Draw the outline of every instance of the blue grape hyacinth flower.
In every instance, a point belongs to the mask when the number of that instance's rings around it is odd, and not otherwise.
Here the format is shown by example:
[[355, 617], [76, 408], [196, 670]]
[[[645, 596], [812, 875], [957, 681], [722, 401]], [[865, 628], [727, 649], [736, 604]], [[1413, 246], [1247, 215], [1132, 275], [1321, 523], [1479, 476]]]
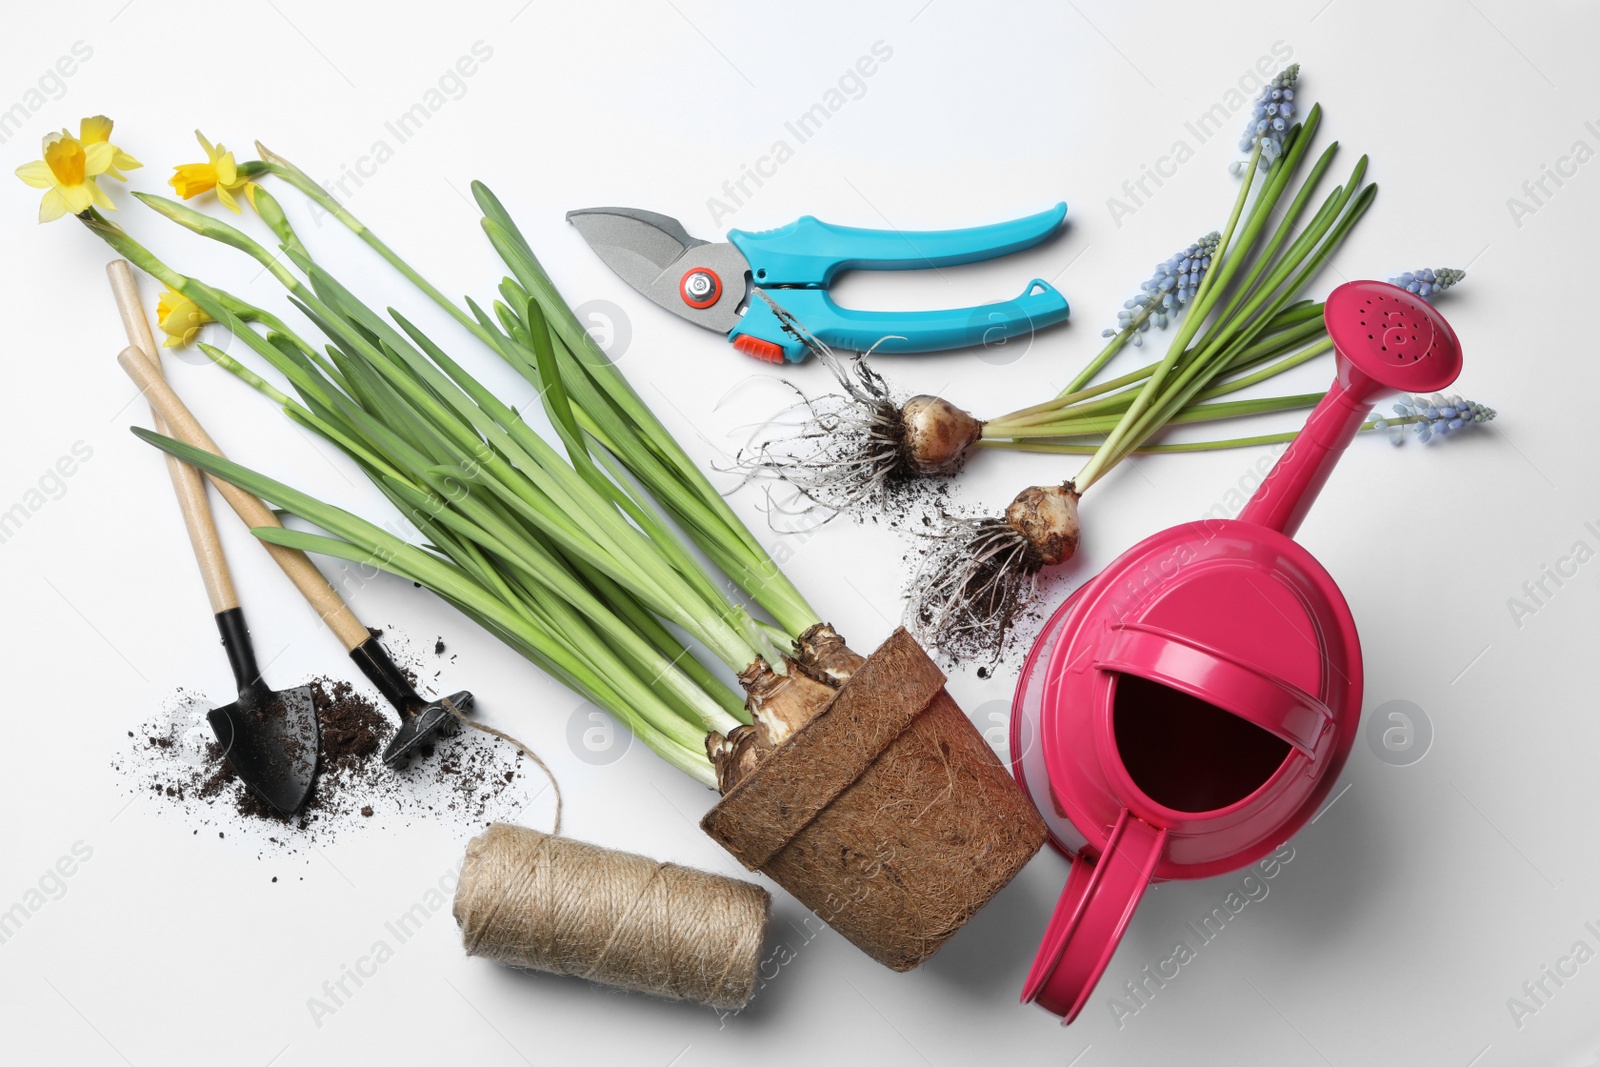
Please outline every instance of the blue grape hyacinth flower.
[[1220, 233], [1212, 231], [1156, 266], [1152, 276], [1140, 285], [1140, 293], [1126, 301], [1118, 314], [1118, 327], [1104, 329], [1101, 336], [1110, 337], [1136, 326], [1131, 339], [1135, 347], [1142, 346], [1141, 333], [1153, 325], [1163, 330], [1180, 309], [1194, 298], [1211, 264], [1220, 242]]
[[[1260, 145], [1259, 169], [1265, 171], [1282, 154], [1284, 137], [1296, 112], [1295, 96], [1300, 66], [1297, 62], [1283, 69], [1265, 86], [1253, 105], [1239, 143], [1239, 151], [1250, 152]], [[1245, 163], [1236, 160], [1229, 168], [1235, 175], [1242, 174]]]
[[1432, 297], [1451, 288], [1465, 277], [1465, 271], [1452, 268], [1441, 268], [1436, 271], [1427, 267], [1417, 271], [1404, 273], [1397, 277], [1389, 279], [1390, 283], [1405, 289], [1431, 302]]
[[1459, 396], [1446, 397], [1441, 394], [1435, 394], [1430, 397], [1411, 396], [1394, 403], [1393, 408], [1396, 418], [1392, 420], [1379, 419], [1374, 422], [1374, 429], [1389, 429], [1392, 444], [1401, 444], [1404, 437], [1403, 426], [1411, 425], [1419, 442], [1427, 442], [1435, 437], [1445, 436], [1469, 425], [1487, 423], [1496, 417], [1497, 412], [1483, 404], [1464, 400]]

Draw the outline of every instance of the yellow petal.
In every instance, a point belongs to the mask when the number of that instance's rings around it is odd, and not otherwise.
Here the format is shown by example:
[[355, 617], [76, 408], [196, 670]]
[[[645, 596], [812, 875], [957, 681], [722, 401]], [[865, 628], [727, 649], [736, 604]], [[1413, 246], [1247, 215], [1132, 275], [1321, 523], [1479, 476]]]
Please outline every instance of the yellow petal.
[[133, 156], [120, 148], [116, 148], [113, 164], [114, 169], [123, 170], [139, 169], [144, 165]]
[[187, 164], [176, 167], [174, 175], [169, 179], [169, 183], [182, 199], [190, 199], [212, 189], [217, 183], [215, 169], [208, 163], [201, 164]]
[[107, 210], [115, 210], [115, 205], [106, 192], [99, 187], [95, 180], [90, 178], [81, 187], [89, 192], [93, 204]]
[[166, 315], [158, 320], [158, 327], [171, 338], [164, 347], [170, 347], [179, 342], [188, 324], [180, 309], [176, 308], [170, 310]]
[[34, 160], [16, 168], [15, 174], [29, 186], [42, 189], [50, 188], [54, 183], [54, 177], [49, 165], [42, 160]]
[[256, 204], [256, 191], [259, 187], [257, 183], [246, 181], [243, 185], [243, 190], [252, 208], [259, 211]]
[[86, 144], [102, 142], [109, 142], [113, 126], [113, 121], [104, 115], [98, 115], [81, 119], [79, 139]]
[[53, 188], [45, 193], [41, 201], [39, 213], [39, 223], [51, 222], [67, 213], [67, 205], [59, 189]]
[[216, 191], [218, 199], [222, 204], [232, 212], [236, 214], [240, 214], [241, 210], [237, 202], [227, 187], [219, 183], [216, 187]]
[[59, 192], [66, 208], [69, 212], [75, 215], [87, 210], [94, 204], [94, 195], [90, 190], [95, 188], [93, 181], [73, 185], [64, 185], [53, 191]]
[[237, 184], [238, 178], [235, 160], [231, 152], [224, 152], [214, 160], [214, 167], [219, 185], [231, 188]]
[[101, 141], [84, 146], [85, 164], [85, 176], [92, 177], [104, 173], [111, 167], [116, 151], [110, 143]]

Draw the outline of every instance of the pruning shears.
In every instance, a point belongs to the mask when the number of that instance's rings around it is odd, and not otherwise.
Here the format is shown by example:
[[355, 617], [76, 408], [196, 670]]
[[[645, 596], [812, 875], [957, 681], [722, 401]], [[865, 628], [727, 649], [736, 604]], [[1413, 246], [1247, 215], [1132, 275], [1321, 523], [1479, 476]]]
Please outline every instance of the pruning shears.
[[772, 363], [801, 362], [809, 352], [805, 333], [838, 350], [916, 353], [992, 344], [1067, 319], [1070, 307], [1061, 292], [1037, 277], [1013, 300], [967, 308], [898, 312], [863, 311], [839, 307], [829, 296], [829, 286], [843, 271], [929, 269], [996, 258], [1038, 244], [1058, 229], [1068, 207], [1064, 202], [1038, 214], [995, 224], [952, 230], [909, 232], [837, 226], [807, 215], [787, 225], [764, 231], [729, 230], [726, 242], [710, 243], [690, 236], [675, 218], [633, 208], [607, 207], [571, 211], [566, 216], [605, 263], [648, 299], [689, 321], [722, 334], [741, 352]]

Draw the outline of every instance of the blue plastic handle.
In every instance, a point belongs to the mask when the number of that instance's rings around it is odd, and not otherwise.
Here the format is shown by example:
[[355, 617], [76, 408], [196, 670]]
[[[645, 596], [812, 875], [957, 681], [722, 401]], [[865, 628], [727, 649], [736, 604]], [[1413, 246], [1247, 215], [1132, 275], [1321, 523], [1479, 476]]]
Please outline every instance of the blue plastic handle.
[[1033, 246], [1057, 231], [1068, 207], [1063, 201], [1047, 211], [1005, 222], [962, 229], [902, 232], [831, 225], [808, 215], [786, 226], [759, 232], [732, 230], [727, 236], [748, 261], [756, 286], [804, 286], [827, 287], [840, 272], [852, 269], [895, 270], [932, 268], [990, 259]]
[[[1028, 332], [1066, 320], [1070, 311], [1065, 297], [1049, 283], [1035, 278], [1017, 299], [967, 308], [908, 312], [859, 311], [838, 307], [822, 288], [765, 290], [767, 295], [819, 339], [834, 349], [859, 352], [871, 349], [879, 353], [916, 353], [977, 346], [993, 347]], [[804, 343], [789, 335], [767, 302], [757, 297], [751, 300], [745, 315], [729, 335], [730, 340], [746, 335], [780, 347], [786, 360], [799, 363], [808, 354]]]

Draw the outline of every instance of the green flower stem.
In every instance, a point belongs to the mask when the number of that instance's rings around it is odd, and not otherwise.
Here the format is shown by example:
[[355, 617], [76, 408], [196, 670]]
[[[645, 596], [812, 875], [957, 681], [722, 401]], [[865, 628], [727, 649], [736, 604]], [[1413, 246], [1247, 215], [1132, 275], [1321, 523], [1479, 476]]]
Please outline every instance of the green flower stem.
[[[472, 333], [479, 334], [478, 325], [450, 299], [440, 292], [336, 200], [333, 196], [301, 170], [257, 141], [256, 147], [266, 165], [265, 171], [287, 182], [338, 220], [381, 256], [387, 262]], [[480, 340], [489, 343], [489, 339], [480, 334]]]
[[[1243, 256], [1232, 248], [1232, 236], [1241, 216], [1255, 177], [1260, 151], [1259, 142], [1251, 153], [1244, 179], [1209, 270], [1164, 359], [1157, 365], [1124, 417], [1130, 423], [1140, 417], [1157, 396], [1163, 381], [1211, 311], [1217, 293], [1227, 288]], [[1096, 481], [1125, 435], [1125, 431], [1120, 427], [1108, 436], [1102, 451], [1094, 454], [1072, 482], [1080, 494]]]
[[[1260, 414], [1314, 406], [1324, 393], [1309, 393], [1277, 397], [1192, 404], [1167, 418], [1166, 424], [1181, 424]], [[1015, 441], [1043, 438], [1108, 434], [1121, 422], [1120, 414], [1065, 420], [1059, 423], [1034, 427], [1016, 433], [1011, 439]]]
[[[1054, 420], [1063, 412], [1146, 380], [1158, 365], [1158, 361], [1098, 385], [1086, 387], [1043, 403], [1024, 408], [990, 420], [984, 424], [984, 435], [1004, 437], [1009, 428]], [[1305, 339], [1323, 331], [1322, 305], [1305, 302], [1282, 311], [1267, 328], [1266, 335], [1240, 353], [1230, 366], [1230, 370], [1241, 369], [1283, 354]], [[1114, 410], [1126, 410], [1119, 400]]]
[[986, 423], [982, 431], [983, 436], [1006, 437], [1024, 435], [1040, 426], [1053, 425], [1064, 420], [1126, 412], [1140, 392], [1140, 388], [1136, 383], [1115, 392], [1076, 404], [1005, 423]]
[[[1183, 407], [1262, 331], [1270, 318], [1285, 307], [1340, 243], [1370, 204], [1376, 187], [1365, 187], [1352, 205], [1350, 199], [1359, 187], [1366, 161], [1364, 156], [1354, 171], [1350, 183], [1335, 190], [1316, 217], [1306, 227], [1236, 315], [1242, 325], [1237, 332], [1214, 332], [1198, 354], [1181, 369], [1172, 386], [1163, 392], [1156, 406], [1142, 413], [1128, 415], [1123, 425], [1107, 438], [1108, 462], [1100, 452], [1090, 463], [1101, 462], [1106, 470], [1159, 428], [1162, 420]], [[1300, 193], [1305, 197], [1314, 180], [1308, 179]]]
[[286, 250], [297, 252], [302, 255], [309, 255], [277, 201], [266, 189], [257, 184], [254, 188], [251, 202], [258, 214], [278, 238]]
[[[1240, 353], [1223, 368], [1223, 375], [1237, 373], [1239, 377], [1231, 378], [1201, 391], [1192, 399], [1201, 401], [1236, 392], [1288, 370], [1330, 350], [1333, 346], [1319, 323], [1316, 332], [1323, 338], [1312, 345], [1279, 359], [1268, 366], [1247, 374], [1238, 373], [1286, 351], [1293, 345], [1273, 346], [1265, 356], [1251, 355], [1251, 350]], [[1115, 394], [1087, 403], [1060, 410], [1052, 418], [1034, 417], [1024, 422], [1005, 427], [1003, 432], [994, 432], [991, 436], [1012, 436], [1022, 434], [1040, 425], [1047, 425], [1064, 420], [1126, 411], [1135, 393], [1134, 389], [1125, 389]]]
[[275, 403], [292, 419], [333, 443], [363, 465], [395, 478], [403, 477], [399, 471], [389, 465], [384, 459], [362, 445], [333, 424], [317, 415], [214, 346], [201, 342], [197, 345], [212, 361]]
[[[538, 487], [563, 516], [573, 517], [609, 558], [607, 569], [651, 601], [653, 609], [685, 627], [735, 671], [747, 666], [760, 652], [728, 625], [726, 603], [707, 603], [671, 568], [648, 566], [653, 555], [651, 542], [595, 494], [593, 485], [565, 463], [536, 435], [509, 433], [483, 410], [498, 402], [454, 363], [442, 374], [385, 321], [368, 310], [338, 282], [301, 253], [291, 250], [286, 254], [313, 283], [309, 289], [261, 245], [228, 223], [206, 216], [164, 198], [145, 195], [139, 198], [163, 215], [197, 233], [245, 252], [266, 267], [327, 333], [358, 354], [399, 393], [400, 402], [426, 415], [427, 423], [443, 433], [447, 444], [470, 454], [481, 445], [480, 434]], [[503, 409], [500, 422], [522, 427], [521, 420]], [[443, 353], [434, 345], [430, 354], [437, 360]]]
[[[1258, 408], [1242, 407], [1230, 409], [1223, 406], [1202, 403], [1256, 384], [1333, 349], [1332, 342], [1324, 336], [1322, 340], [1265, 368], [1201, 391], [1169, 421], [1181, 423], [1285, 409], [1305, 405], [1297, 403], [1282, 404], [1286, 398], [1266, 398], [1261, 401], [1234, 402], [1246, 405], [1261, 404]], [[1034, 421], [1022, 426], [1009, 427], [1002, 433], [992, 433], [987, 426], [978, 443], [1018, 450], [1056, 453], [1061, 451], [1054, 443], [1036, 448], [1040, 439], [1106, 433], [1117, 420], [1117, 411], [1092, 416], [1080, 408], [1068, 410], [1055, 422]], [[1314, 402], [1322, 394], [1303, 394], [1299, 399]], [[1125, 404], [1130, 398], [1130, 392], [1120, 394]]]
[[[690, 517], [684, 528], [708, 554], [730, 563], [729, 574], [794, 636], [820, 619], [688, 456], [616, 371], [563, 301], [498, 200], [481, 183], [474, 183], [474, 193], [485, 212], [485, 229], [524, 287], [534, 295], [563, 345], [560, 353], [570, 385], [577, 386], [574, 369], [589, 379], [647, 440], [637, 453], [625, 447], [617, 456], [655, 492], [668, 491], [663, 475], [697, 499], [704, 515]], [[441, 308], [520, 371], [537, 363], [511, 350], [493, 324], [464, 310], [430, 283], [304, 172], [257, 142], [267, 171], [285, 180], [341, 222]], [[578, 417], [583, 419], [591, 405], [580, 403]]]
[[1115, 334], [1104, 347], [1058, 394], [1056, 399], [1062, 399], [1075, 393], [1087, 385], [1116, 353], [1120, 351], [1153, 313], [1162, 296], [1161, 292], [1154, 292], [1151, 300], [1142, 306], [1127, 325]]
[[[1333, 156], [1336, 145], [1326, 150], [1262, 250], [1254, 250], [1290, 180], [1294, 177], [1320, 123], [1321, 109], [1314, 106], [1305, 123], [1292, 128], [1285, 153], [1269, 168], [1262, 189], [1251, 208], [1237, 244], [1231, 239], [1245, 204], [1256, 165], [1253, 155], [1219, 250], [1222, 261], [1219, 269], [1215, 257], [1182, 331], [1124, 416], [1073, 482], [1081, 494], [1153, 430], [1155, 410], [1171, 415], [1177, 408], [1167, 399], [1174, 395], [1166, 381], [1174, 372], [1182, 382], [1194, 368], [1203, 367], [1211, 377], [1270, 325], [1277, 312], [1282, 311], [1296, 293], [1296, 286], [1285, 290], [1282, 299], [1267, 302], [1268, 295], [1278, 290], [1284, 270], [1292, 268], [1320, 236], [1321, 219], [1314, 220], [1278, 259], [1279, 251]], [[1194, 352], [1187, 351], [1188, 342], [1207, 320], [1222, 294], [1232, 292]], [[1248, 269], [1235, 285], [1236, 277], [1248, 263]]]
[[[1323, 206], [1294, 241], [1231, 322], [1216, 329], [1192, 359], [1190, 364], [1208, 361], [1223, 347], [1237, 348], [1248, 344], [1267, 328], [1270, 318], [1291, 300], [1309, 275], [1303, 271], [1303, 261], [1339, 218], [1359, 186], [1366, 167], [1366, 156], [1356, 164], [1349, 183], [1334, 190], [1326, 199]], [[1303, 185], [1279, 233], [1274, 239], [1275, 244], [1286, 234], [1289, 217], [1297, 216], [1331, 160], [1335, 144], [1325, 153], [1312, 174]], [[1295, 280], [1289, 276], [1298, 270], [1300, 274]], [[1261, 314], [1263, 306], [1270, 310]]]
[[1235, 378], [1200, 392], [1195, 399], [1204, 400], [1231, 393], [1258, 383], [1334, 349], [1333, 342], [1325, 336], [1322, 340], [1255, 372]]
[[300, 296], [303, 289], [299, 281], [278, 259], [252, 238], [227, 222], [196, 211], [177, 201], [153, 194], [135, 191], [132, 196], [165, 217], [201, 235], [243, 251], [252, 256], [286, 288]]
[[[482, 436], [494, 434], [479, 406], [465, 400], [452, 408], [451, 382], [411, 366], [421, 382], [401, 373], [409, 347], [334, 282], [291, 247], [290, 256], [316, 283], [308, 289], [279, 264], [273, 272], [318, 324], [349, 349], [330, 348], [330, 365], [273, 316], [173, 271], [115, 227], [93, 227], [133, 261], [185, 294], [286, 374], [305, 400], [298, 402], [209, 345], [208, 356], [357, 460], [436, 545], [446, 546], [455, 564], [371, 528], [329, 524], [337, 510], [314, 514], [303, 497], [290, 509], [340, 536], [301, 546], [391, 571], [423, 583], [596, 703], [609, 709], [674, 765], [709, 783], [713, 777], [700, 740], [707, 729], [730, 730], [744, 720], [739, 696], [697, 662], [649, 615], [616, 613], [599, 590], [615, 598], [621, 587], [590, 570], [582, 583], [573, 578], [567, 561], [541, 552], [537, 535], [501, 497], [528, 502], [497, 479], [515, 472], [500, 455], [484, 454]], [[183, 206], [168, 203], [161, 213], [263, 259], [271, 256], [229, 226], [201, 225]], [[373, 406], [376, 418], [345, 398], [331, 376], [337, 373], [341, 384]], [[510, 570], [501, 575], [475, 545], [484, 545]], [[464, 484], [467, 492], [447, 501], [436, 491]], [[268, 325], [267, 338], [245, 325], [245, 317]], [[265, 539], [312, 536], [267, 530]], [[246, 486], [272, 498], [263, 484]]]
[[688, 524], [687, 533], [709, 553], [715, 551], [744, 560], [744, 567], [729, 574], [794, 635], [821, 620], [726, 502], [639, 397], [572, 313], [497, 198], [481, 183], [473, 183], [474, 194], [485, 213], [483, 228], [523, 288], [541, 305], [566, 348], [567, 357], [609, 402], [610, 408], [586, 404], [580, 406], [594, 416], [603, 410], [615, 412], [620, 421], [629, 424], [645, 448], [625, 451], [617, 457], [654, 492], [669, 502], [677, 493], [696, 499], [706, 519]]
[[[578, 683], [575, 688], [618, 713], [643, 740], [671, 762], [710, 785], [715, 783], [704, 757], [700, 731], [678, 715], [648, 685], [641, 683], [627, 666], [608, 672], [595, 671], [593, 664], [547, 630], [529, 624], [527, 617], [492, 595], [457, 566], [424, 551], [347, 512], [318, 501], [258, 473], [204, 451], [148, 431], [134, 431], [145, 441], [331, 532], [334, 538], [269, 527], [252, 531], [262, 540], [377, 567], [428, 586], [488, 623], [493, 631], [514, 638], [509, 643], [542, 664], [553, 665], [559, 674]], [[606, 659], [598, 642], [585, 649], [593, 659]]]
[[188, 287], [191, 280], [172, 270], [131, 237], [117, 224], [104, 217], [96, 207], [76, 216], [92, 232], [98, 236], [123, 257], [167, 287], [185, 296], [193, 297]]
[[[1267, 243], [1253, 258], [1251, 270], [1237, 287], [1217, 318], [1211, 333], [1228, 337], [1232, 326], [1248, 319], [1248, 314], [1239, 314], [1241, 304], [1259, 287], [1263, 275], [1274, 261], [1337, 153], [1339, 145], [1336, 140], [1325, 149], [1296, 194]], [[1252, 235], [1258, 236], [1305, 156], [1321, 122], [1321, 105], [1314, 105], [1303, 126], [1296, 128], [1280, 166], [1269, 177], [1269, 188], [1258, 201], [1252, 220]]]
[[[1164, 444], [1143, 444], [1135, 450], [1135, 454], [1163, 454], [1210, 451], [1292, 442], [1300, 431], [1285, 432], [1218, 440]], [[1080, 455], [1092, 454], [1099, 446], [1095, 443], [1027, 442], [999, 440], [989, 441], [979, 441], [982, 446], [997, 449]], [[1422, 416], [1391, 418], [1384, 420], [1387, 427], [1421, 421]], [[1360, 430], [1367, 431], [1378, 428], [1375, 420], [1361, 424]]]
[[[1121, 441], [1111, 446], [1116, 462], [1158, 429], [1162, 420], [1184, 407], [1228, 362], [1229, 352], [1225, 347], [1215, 358], [1196, 360], [1163, 395], [1161, 403], [1139, 418]], [[1376, 186], [1366, 186], [1331, 228], [1321, 227], [1326, 233], [1308, 257], [1301, 252], [1299, 267], [1287, 281], [1281, 293], [1266, 306], [1285, 302], [1315, 274], [1338, 247], [1370, 205], [1376, 194]], [[1248, 326], [1234, 343], [1238, 345], [1247, 344], [1253, 335]], [[1365, 166], [1359, 165], [1349, 187], [1353, 190]]]

